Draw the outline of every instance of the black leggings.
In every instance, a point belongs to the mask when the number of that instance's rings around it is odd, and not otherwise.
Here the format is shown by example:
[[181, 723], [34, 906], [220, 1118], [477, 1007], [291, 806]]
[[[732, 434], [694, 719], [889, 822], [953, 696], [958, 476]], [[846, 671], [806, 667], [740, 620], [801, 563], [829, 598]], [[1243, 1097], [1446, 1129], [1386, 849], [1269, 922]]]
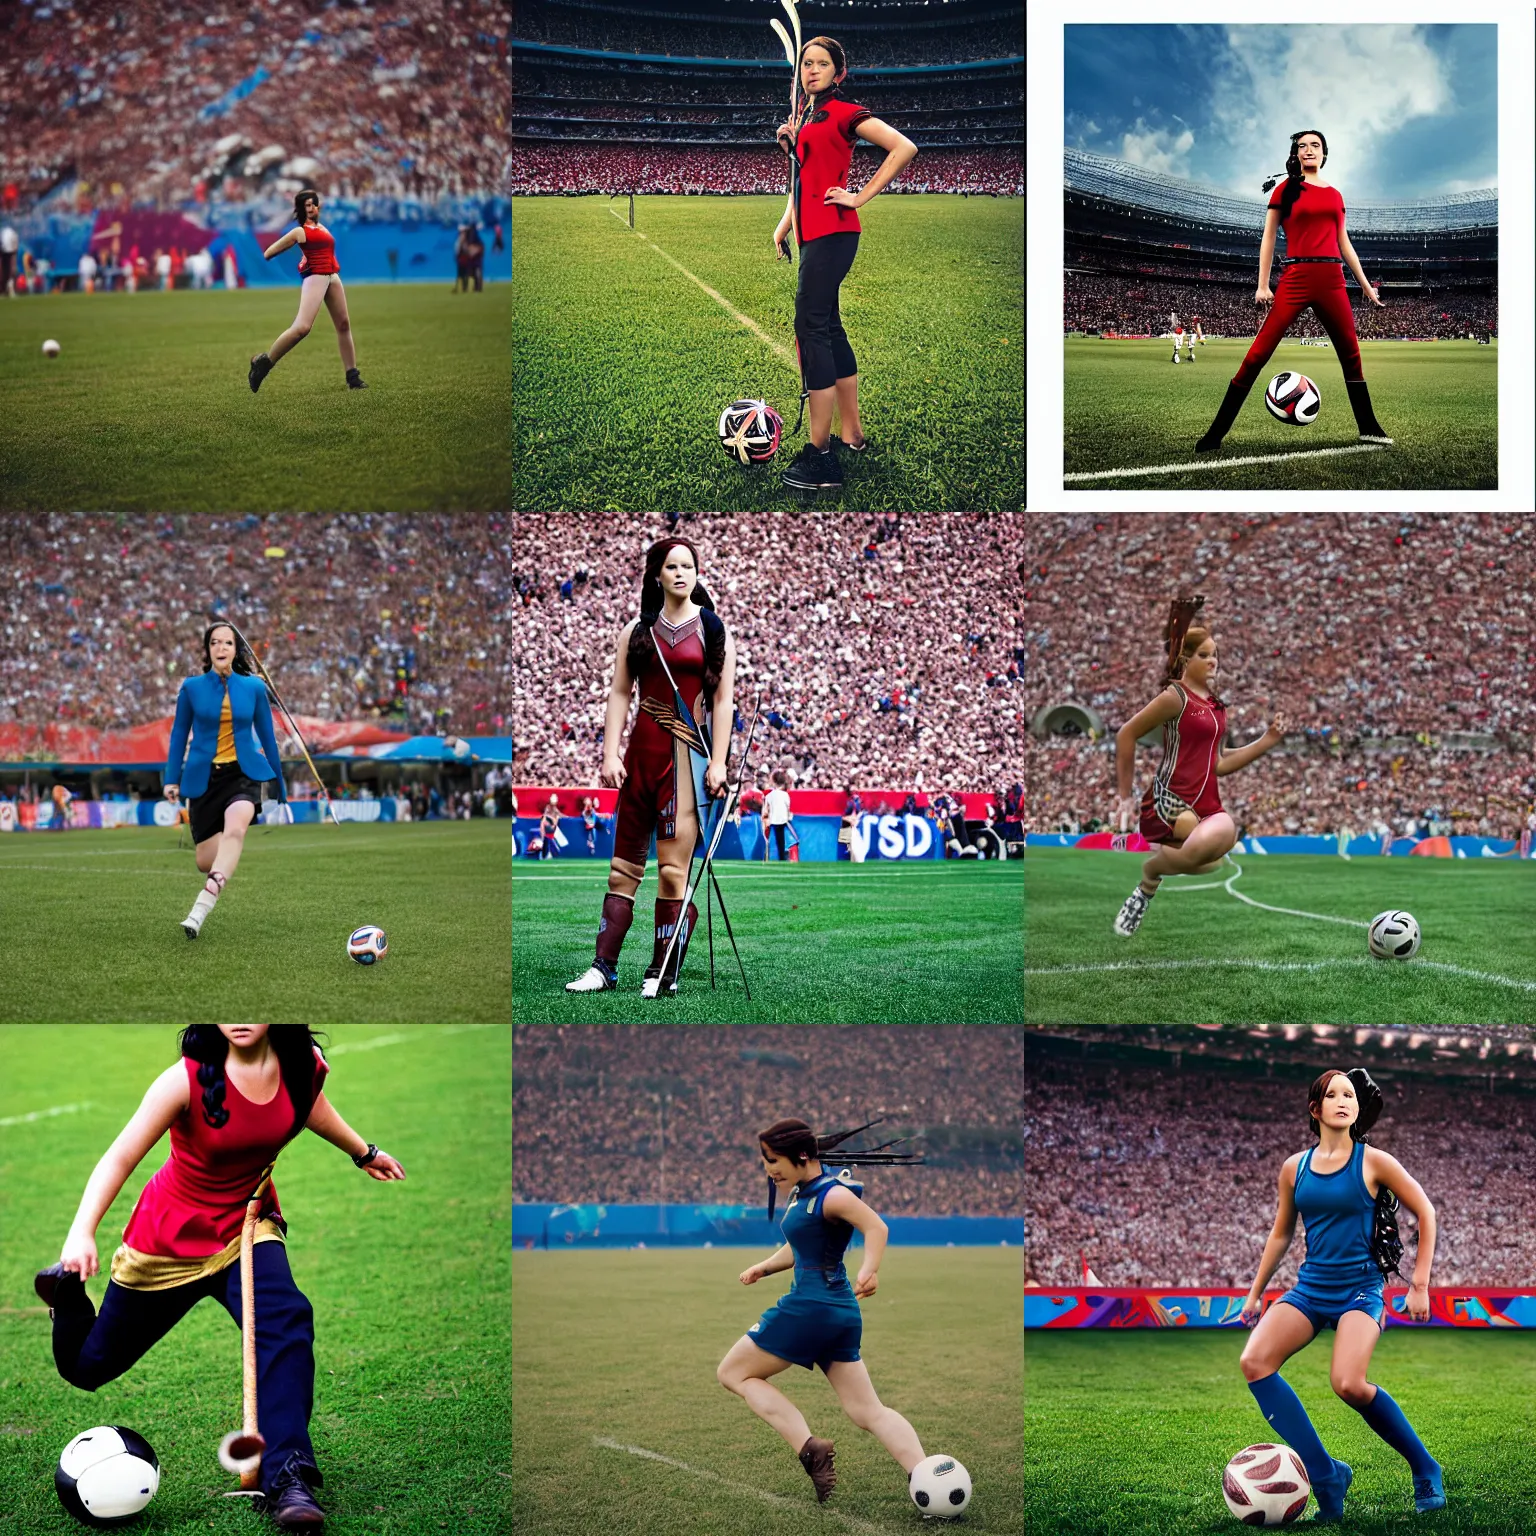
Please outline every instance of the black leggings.
[[850, 231], [816, 238], [801, 248], [795, 319], [796, 340], [804, 386], [814, 391], [833, 387], [837, 380], [857, 374], [857, 363], [839, 315], [839, 290], [855, 259], [860, 234]]

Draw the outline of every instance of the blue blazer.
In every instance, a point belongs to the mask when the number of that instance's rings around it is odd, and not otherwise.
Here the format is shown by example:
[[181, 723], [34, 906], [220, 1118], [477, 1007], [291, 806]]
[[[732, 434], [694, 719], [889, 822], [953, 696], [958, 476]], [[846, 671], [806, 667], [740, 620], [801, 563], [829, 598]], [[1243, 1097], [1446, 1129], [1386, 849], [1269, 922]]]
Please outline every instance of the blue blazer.
[[[212, 671], [184, 679], [179, 690], [164, 779], [165, 784], [178, 784], [183, 799], [194, 799], [206, 791], [217, 744], [225, 690], [222, 680]], [[247, 778], [258, 781], [275, 779], [278, 800], [287, 801], [266, 687], [259, 678], [232, 672], [227, 682], [238, 765]]]

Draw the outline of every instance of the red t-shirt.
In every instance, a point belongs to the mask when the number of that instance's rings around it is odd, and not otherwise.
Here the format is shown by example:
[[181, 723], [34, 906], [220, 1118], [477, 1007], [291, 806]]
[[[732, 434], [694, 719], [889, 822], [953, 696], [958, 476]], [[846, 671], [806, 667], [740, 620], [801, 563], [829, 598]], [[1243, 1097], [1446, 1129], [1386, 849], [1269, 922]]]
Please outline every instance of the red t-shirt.
[[[1300, 194], [1283, 226], [1286, 241], [1285, 252], [1288, 257], [1342, 257], [1338, 236], [1344, 225], [1345, 207], [1341, 195], [1335, 187], [1319, 187], [1303, 182]], [[1278, 209], [1286, 184], [1283, 180], [1272, 192], [1268, 206]]]
[[800, 245], [829, 234], [862, 230], [855, 209], [823, 202], [826, 191], [833, 186], [847, 186], [857, 126], [872, 115], [865, 108], [834, 97], [823, 104], [803, 125], [798, 135], [798, 153], [800, 158], [798, 223]]
[[[230, 1119], [217, 1131], [206, 1122], [197, 1062], [184, 1057], [181, 1062], [188, 1073], [190, 1105], [170, 1126], [171, 1156], [143, 1189], [124, 1233], [124, 1243], [138, 1253], [165, 1258], [198, 1259], [218, 1254], [240, 1237], [246, 1206], [261, 1175], [292, 1136], [296, 1112], [284, 1082], [271, 1102], [260, 1106], [245, 1098], [227, 1077], [224, 1104]], [[311, 1109], [319, 1097], [329, 1067], [317, 1049]], [[262, 1206], [261, 1216], [282, 1216], [274, 1182]]]
[[339, 266], [336, 259], [333, 238], [323, 225], [303, 225], [304, 240], [300, 246], [301, 256], [299, 271], [301, 276], [339, 274]]

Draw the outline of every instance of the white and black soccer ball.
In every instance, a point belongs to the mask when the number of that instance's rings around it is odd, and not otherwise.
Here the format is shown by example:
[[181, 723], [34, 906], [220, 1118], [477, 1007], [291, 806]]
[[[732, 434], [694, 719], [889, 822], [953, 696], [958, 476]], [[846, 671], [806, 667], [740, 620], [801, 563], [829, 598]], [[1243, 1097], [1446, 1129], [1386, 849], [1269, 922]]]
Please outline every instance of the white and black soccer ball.
[[778, 412], [762, 400], [743, 399], [735, 401], [722, 412], [719, 421], [718, 432], [723, 451], [743, 465], [766, 463], [776, 453], [783, 435], [783, 422]]
[[1231, 1513], [1245, 1525], [1268, 1526], [1294, 1523], [1306, 1509], [1311, 1492], [1310, 1479], [1297, 1453], [1291, 1447], [1266, 1443], [1247, 1446], [1230, 1460], [1223, 1473], [1223, 1497]]
[[947, 1519], [960, 1515], [970, 1503], [972, 1488], [969, 1472], [955, 1458], [944, 1455], [933, 1455], [920, 1462], [909, 1475], [909, 1493], [914, 1503], [925, 1517]]
[[159, 1488], [160, 1468], [156, 1454], [141, 1434], [121, 1426], [99, 1426], [73, 1437], [61, 1454], [55, 1473], [56, 1492], [65, 1509], [81, 1523], [98, 1528], [119, 1527], [133, 1520], [149, 1503]]
[[1419, 950], [1421, 939], [1420, 927], [1413, 915], [1405, 911], [1394, 909], [1378, 914], [1368, 926], [1368, 944], [1371, 954], [1380, 959], [1409, 959]]
[[1298, 426], [1310, 425], [1319, 414], [1321, 401], [1319, 388], [1308, 376], [1295, 371], [1288, 370], [1277, 374], [1270, 381], [1265, 393], [1265, 405], [1272, 416], [1283, 423]]
[[383, 929], [375, 925], [365, 925], [353, 931], [349, 938], [347, 947], [349, 956], [359, 964], [372, 965], [381, 960], [388, 950], [388, 941]]

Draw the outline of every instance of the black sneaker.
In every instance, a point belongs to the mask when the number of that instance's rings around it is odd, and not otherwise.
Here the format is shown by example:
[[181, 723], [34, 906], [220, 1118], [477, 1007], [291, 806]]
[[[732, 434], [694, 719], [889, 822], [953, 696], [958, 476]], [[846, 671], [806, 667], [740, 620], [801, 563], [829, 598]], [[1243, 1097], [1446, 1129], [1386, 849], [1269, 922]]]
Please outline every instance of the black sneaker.
[[346, 385], [352, 389], [368, 388], [366, 382], [362, 380], [358, 369], [354, 368], [346, 371]]
[[248, 382], [253, 393], [258, 391], [261, 383], [275, 365], [266, 353], [256, 355], [251, 359], [248, 375]]
[[843, 475], [835, 454], [830, 450], [819, 450], [808, 442], [782, 474], [782, 483], [789, 488], [801, 490], [817, 490], [842, 487]]

